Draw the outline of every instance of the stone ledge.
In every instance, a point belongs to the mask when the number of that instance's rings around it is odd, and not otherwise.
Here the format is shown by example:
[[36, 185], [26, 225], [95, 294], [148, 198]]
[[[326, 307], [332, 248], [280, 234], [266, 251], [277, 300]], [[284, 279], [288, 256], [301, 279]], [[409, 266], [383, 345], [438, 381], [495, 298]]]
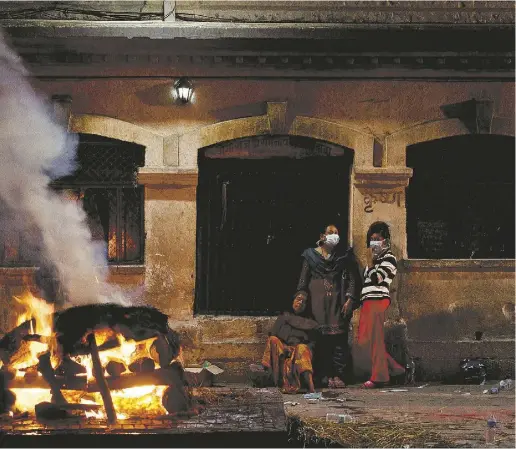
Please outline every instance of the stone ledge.
[[138, 275], [145, 274], [146, 269], [145, 265], [110, 265], [108, 268], [111, 275], [115, 274], [120, 275]]
[[400, 261], [404, 272], [446, 271], [505, 271], [510, 272], [515, 271], [516, 263], [515, 259], [405, 259]]

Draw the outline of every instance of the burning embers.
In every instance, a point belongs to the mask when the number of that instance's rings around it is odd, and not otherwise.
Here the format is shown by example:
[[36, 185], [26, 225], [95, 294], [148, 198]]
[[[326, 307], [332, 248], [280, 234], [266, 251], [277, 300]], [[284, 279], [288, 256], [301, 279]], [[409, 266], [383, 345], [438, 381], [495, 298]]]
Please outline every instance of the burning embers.
[[0, 357], [4, 387], [0, 392], [0, 412], [23, 413], [35, 413], [38, 420], [59, 419], [77, 415], [107, 419], [108, 423], [134, 416], [161, 416], [193, 412], [185, 381], [178, 335], [167, 326], [168, 317], [152, 307], [124, 307], [112, 304], [81, 306], [54, 313], [53, 307], [43, 300], [28, 294], [16, 300], [27, 309], [19, 318], [17, 326], [0, 340]]

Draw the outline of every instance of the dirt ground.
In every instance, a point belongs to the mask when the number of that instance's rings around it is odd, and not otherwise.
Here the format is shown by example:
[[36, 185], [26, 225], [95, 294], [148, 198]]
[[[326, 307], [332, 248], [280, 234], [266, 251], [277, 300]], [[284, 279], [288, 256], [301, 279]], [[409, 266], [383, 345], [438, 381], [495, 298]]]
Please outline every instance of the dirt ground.
[[[495, 443], [489, 446], [515, 448], [515, 389], [502, 391], [498, 394], [482, 393], [497, 383], [491, 382], [486, 385], [458, 385], [424, 384], [422, 388], [415, 386], [406, 386], [382, 388], [371, 390], [365, 390], [356, 385], [332, 392], [339, 394], [333, 398], [327, 398], [311, 403], [300, 394], [294, 395], [283, 395], [287, 414], [303, 417], [325, 418], [327, 413], [349, 414], [360, 422], [371, 423], [376, 420], [391, 421], [398, 423], [417, 423], [426, 427], [431, 431], [439, 434], [454, 447], [486, 447], [485, 434], [487, 419], [492, 416], [498, 421], [498, 427], [496, 431]], [[426, 447], [437, 447], [431, 441], [427, 441]], [[397, 389], [406, 391], [388, 391]]]

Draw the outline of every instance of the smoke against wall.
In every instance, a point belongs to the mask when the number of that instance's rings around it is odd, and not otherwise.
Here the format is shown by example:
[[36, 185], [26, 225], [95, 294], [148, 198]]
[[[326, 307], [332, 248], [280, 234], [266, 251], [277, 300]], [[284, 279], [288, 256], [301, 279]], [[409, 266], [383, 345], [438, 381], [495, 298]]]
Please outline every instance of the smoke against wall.
[[86, 222], [86, 215], [78, 204], [67, 200], [49, 187], [50, 180], [71, 173], [74, 167], [77, 142], [54, 118], [50, 104], [33, 90], [28, 79], [28, 74], [19, 58], [8, 46], [0, 34], [0, 203], [2, 207], [0, 222], [2, 232], [7, 236], [11, 232], [20, 232], [25, 240], [30, 243], [26, 246], [37, 256], [39, 263], [56, 274], [70, 304], [77, 305], [98, 302], [126, 302], [122, 295], [106, 282], [107, 274], [106, 250], [105, 245], [94, 242]]

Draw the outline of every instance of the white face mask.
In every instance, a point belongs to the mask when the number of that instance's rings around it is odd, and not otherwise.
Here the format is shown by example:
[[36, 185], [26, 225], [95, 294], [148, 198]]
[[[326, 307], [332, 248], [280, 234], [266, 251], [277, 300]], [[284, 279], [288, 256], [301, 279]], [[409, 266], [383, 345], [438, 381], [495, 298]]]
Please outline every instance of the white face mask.
[[339, 243], [340, 239], [339, 235], [337, 234], [328, 234], [330, 235], [326, 235], [326, 239], [324, 243], [326, 245], [330, 247], [334, 247]]
[[383, 241], [370, 241], [369, 244], [373, 254], [375, 256], [379, 255], [383, 250]]

